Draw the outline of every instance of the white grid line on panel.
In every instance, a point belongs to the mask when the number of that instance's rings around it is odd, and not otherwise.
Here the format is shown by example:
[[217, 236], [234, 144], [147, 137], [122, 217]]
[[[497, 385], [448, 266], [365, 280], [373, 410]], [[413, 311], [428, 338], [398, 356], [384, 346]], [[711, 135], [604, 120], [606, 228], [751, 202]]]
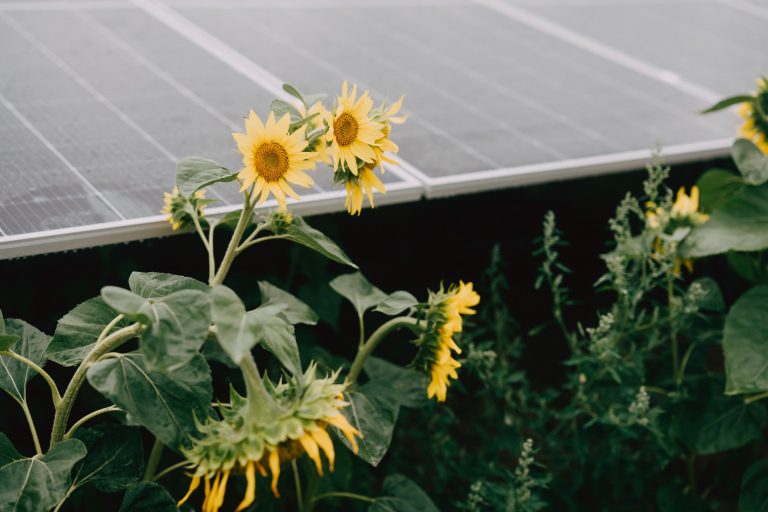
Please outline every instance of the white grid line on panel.
[[[16, 32], [33, 45], [47, 58], [55, 65], [74, 80], [84, 89], [134, 131], [143, 139], [149, 143], [164, 155], [174, 166], [180, 159], [149, 133], [145, 130], [126, 113], [116, 105], [80, 74], [70, 66], [45, 44], [14, 20], [4, 13], [0, 13], [3, 18]], [[212, 189], [211, 193], [226, 203], [227, 202], [219, 193]]]
[[21, 12], [28, 11], [53, 11], [77, 9], [88, 9], [109, 10], [130, 8], [130, 4], [128, 0], [80, 0], [71, 0], [66, 1], [30, 1], [8, 2], [0, 3], [0, 11], [17, 11]]
[[500, 0], [472, 0], [475, 4], [483, 6], [501, 15], [528, 26], [606, 59], [638, 73], [676, 88], [692, 96], [711, 104], [720, 99], [721, 95], [710, 89], [681, 77], [675, 72], [661, 68], [637, 58], [627, 53], [576, 32], [540, 16], [534, 14], [518, 6], [513, 6]]
[[424, 6], [429, 7], [436, 7], [458, 5], [466, 5], [469, 0], [381, 0], [374, 2], [357, 2], [353, 3], [348, 0], [307, 0], [299, 2], [293, 1], [276, 0], [268, 1], [262, 0], [255, 2], [251, 0], [223, 0], [213, 1], [209, 0], [185, 1], [177, 1], [171, 0], [165, 3], [175, 8], [214, 9], [246, 9], [250, 10], [267, 9], [282, 9], [286, 10], [303, 9], [344, 9], [352, 7], [359, 9], [390, 7], [388, 8], [403, 8]]
[[8, 100], [0, 92], [0, 103], [7, 109], [53, 154], [97, 197], [120, 219], [127, 218], [111, 203], [107, 199], [58, 149]]

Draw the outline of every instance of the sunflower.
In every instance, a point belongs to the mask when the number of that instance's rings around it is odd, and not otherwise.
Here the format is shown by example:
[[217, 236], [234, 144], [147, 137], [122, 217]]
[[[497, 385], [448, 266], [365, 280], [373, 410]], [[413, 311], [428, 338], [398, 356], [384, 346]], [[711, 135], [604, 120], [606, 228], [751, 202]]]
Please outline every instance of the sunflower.
[[253, 194], [260, 194], [259, 204], [263, 203], [272, 192], [282, 209], [286, 208], [286, 195], [298, 200], [300, 198], [289, 184], [293, 184], [308, 188], [313, 184], [313, 180], [303, 171], [311, 169], [315, 166], [315, 153], [302, 151], [308, 146], [305, 139], [306, 125], [289, 134], [290, 115], [286, 114], [277, 121], [272, 111], [264, 125], [255, 112], [251, 111], [245, 122], [246, 133], [233, 133], [233, 137], [243, 157], [243, 168], [237, 176], [242, 182], [242, 191], [253, 186]]
[[374, 207], [373, 190], [374, 188], [382, 193], [386, 193], [385, 186], [378, 176], [374, 173], [375, 162], [371, 164], [365, 164], [357, 175], [348, 173], [344, 173], [345, 185], [347, 193], [346, 201], [345, 205], [348, 212], [353, 215], [360, 215], [362, 208], [364, 192], [368, 199], [371, 206]]
[[188, 199], [179, 192], [178, 188], [175, 185], [172, 192], [164, 192], [164, 205], [161, 212], [168, 215], [167, 220], [171, 225], [174, 231], [181, 229], [189, 225], [193, 221], [190, 213], [188, 207], [195, 209], [198, 218], [204, 217], [204, 207], [211, 201], [205, 200], [205, 190], [200, 190], [196, 192]]
[[[758, 96], [754, 103], [746, 102], [740, 105], [738, 111], [744, 121], [739, 130], [739, 135], [753, 142], [764, 154], [768, 154], [768, 117], [755, 111], [755, 104], [762, 97]], [[763, 102], [768, 106], [768, 89], [762, 93]]]
[[337, 98], [337, 105], [335, 111], [331, 117], [330, 129], [331, 141], [331, 152], [334, 162], [334, 171], [346, 166], [347, 170], [357, 176], [359, 166], [357, 159], [364, 163], [373, 163], [376, 158], [375, 148], [377, 141], [384, 137], [383, 124], [369, 117], [374, 103], [366, 91], [357, 99], [357, 86], [354, 84], [350, 92], [348, 85], [345, 80], [342, 86], [342, 95]]
[[[331, 114], [325, 107], [322, 102], [317, 101], [307, 109], [302, 103], [298, 107], [299, 112], [304, 119], [314, 115], [306, 124], [306, 131], [308, 135], [318, 129], [324, 128], [324, 121], [330, 125]], [[314, 161], [328, 165], [332, 163], [329, 147], [332, 138], [329, 131], [308, 142], [307, 150], [315, 153]]]
[[384, 163], [396, 164], [396, 161], [388, 157], [386, 153], [396, 154], [400, 148], [389, 138], [393, 124], [397, 125], [405, 123], [407, 119], [407, 115], [399, 116], [396, 115], [401, 109], [404, 98], [402, 95], [399, 100], [387, 107], [382, 105], [373, 115], [373, 119], [380, 121], [383, 126], [382, 130], [383, 136], [375, 141], [374, 151], [376, 155], [376, 159], [382, 171], [385, 172]]
[[232, 390], [229, 407], [222, 407], [222, 419], [210, 419], [198, 427], [199, 435], [193, 439], [191, 447], [181, 451], [195, 467], [187, 493], [177, 502], [179, 507], [188, 500], [200, 484], [204, 482], [204, 499], [201, 512], [218, 512], [223, 505], [229, 480], [232, 475], [244, 474], [246, 481], [245, 495], [235, 511], [240, 512], [254, 504], [257, 473], [264, 477], [271, 473], [271, 488], [274, 495], [279, 498], [278, 482], [282, 464], [300, 457], [305, 454], [312, 460], [319, 475], [323, 475], [323, 453], [332, 472], [335, 458], [334, 446], [328, 431], [329, 426], [335, 427], [345, 436], [355, 453], [358, 449], [356, 437], [361, 437], [361, 433], [351, 425], [340, 411], [349, 404], [343, 400], [344, 384], [335, 384], [338, 372], [323, 379], [316, 376], [316, 365], [312, 364], [299, 380], [303, 385], [279, 383], [276, 387], [270, 383], [263, 388], [272, 397], [280, 412], [262, 421], [251, 414], [247, 397], [242, 397]]
[[416, 342], [419, 349], [413, 365], [429, 374], [431, 379], [427, 389], [428, 398], [436, 397], [439, 402], [445, 401], [450, 379], [458, 379], [457, 369], [461, 367], [461, 363], [454, 359], [454, 354], [461, 354], [461, 349], [453, 338], [454, 334], [462, 331], [463, 323], [462, 315], [474, 314], [472, 307], [478, 305], [481, 297], [473, 290], [473, 284], [460, 281], [459, 285], [452, 286], [447, 290], [441, 290], [435, 293], [430, 293], [426, 313], [426, 329]]

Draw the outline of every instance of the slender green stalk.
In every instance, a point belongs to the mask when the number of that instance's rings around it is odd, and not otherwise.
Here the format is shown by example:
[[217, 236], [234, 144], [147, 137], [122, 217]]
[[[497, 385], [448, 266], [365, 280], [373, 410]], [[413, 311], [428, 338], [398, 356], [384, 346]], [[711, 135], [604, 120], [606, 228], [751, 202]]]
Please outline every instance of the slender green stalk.
[[254, 230], [247, 238], [243, 240], [241, 244], [238, 247], [236, 251], [238, 254], [247, 248], [254, 244], [260, 242], [255, 240], [254, 240], [258, 234], [262, 232], [265, 226], [259, 224]]
[[239, 254], [248, 248], [259, 243], [271, 240], [287, 239], [286, 235], [269, 235], [249, 241], [248, 243], [244, 243], [239, 246], [235, 254]]
[[24, 413], [29, 426], [30, 431], [32, 436], [36, 451], [38, 455], [42, 455], [43, 453], [36, 427], [30, 411], [27, 404], [26, 400], [19, 401], [19, 403]]
[[143, 479], [145, 481], [150, 481], [154, 479], [156, 470], [162, 457], [165, 446], [159, 439], [155, 438], [155, 439], [146, 467]]
[[113, 405], [111, 406], [105, 407], [94, 411], [84, 416], [74, 423], [72, 427], [67, 432], [64, 436], [65, 440], [70, 438], [75, 431], [85, 423], [91, 419], [100, 415], [111, 412], [119, 412], [122, 410], [118, 407]]
[[358, 350], [362, 349], [365, 343], [365, 329], [364, 316], [361, 312], [358, 317], [359, 323], [359, 337]]
[[300, 477], [297, 464], [295, 458], [291, 461], [294, 478], [295, 490], [296, 490], [297, 508], [298, 512], [304, 512], [304, 503], [301, 484]]
[[680, 387], [683, 381], [687, 365], [694, 349], [696, 345], [694, 343], [690, 343], [684, 354], [676, 375], [676, 383], [677, 387]]
[[195, 228], [206, 250], [208, 256], [209, 270], [209, 281], [213, 278], [215, 270], [215, 262], [211, 240], [211, 236], [213, 232], [213, 227], [209, 227], [209, 236], [206, 236], [199, 221], [197, 212], [196, 211], [191, 214]]
[[85, 380], [88, 368], [103, 355], [114, 350], [140, 333], [141, 327], [140, 323], [135, 323], [116, 331], [99, 340], [81, 363], [70, 381], [59, 405], [56, 409], [51, 435], [50, 447], [54, 446], [63, 439], [71, 410], [81, 387]]
[[250, 191], [244, 192], [244, 201], [242, 210], [234, 232], [230, 240], [225, 254], [214, 277], [209, 283], [211, 285], [221, 284], [226, 276], [237, 253], [237, 250], [243, 235], [248, 225], [253, 209], [250, 203]]
[[744, 404], [747, 405], [763, 399], [768, 398], [768, 392], [765, 392], [753, 395], [744, 398]]
[[328, 493], [321, 494], [313, 498], [313, 502], [319, 501], [324, 499], [335, 498], [347, 498], [367, 502], [371, 503], [375, 501], [375, 499], [370, 497], [354, 493], [346, 492], [330, 492]]
[[680, 364], [679, 359], [679, 345], [676, 322], [674, 320], [674, 303], [675, 299], [674, 294], [674, 277], [671, 269], [667, 274], [667, 285], [668, 315], [672, 352], [673, 375], [679, 388], [679, 382], [677, 382], [677, 378], [679, 371]]
[[419, 321], [413, 318], [404, 316], [392, 319], [382, 325], [370, 336], [366, 342], [361, 345], [353, 362], [346, 380], [348, 384], [354, 383], [362, 370], [366, 359], [371, 355], [376, 348], [390, 332], [402, 327], [407, 327], [415, 332], [419, 332]]
[[61, 397], [57, 385], [46, 371], [35, 363], [27, 358], [21, 355], [11, 351], [0, 351], [0, 356], [7, 356], [25, 364], [42, 376], [50, 388], [51, 390], [54, 407], [57, 407], [61, 401]]
[[191, 467], [192, 463], [186, 460], [179, 462], [168, 467], [157, 473], [152, 479], [153, 481], [157, 481], [166, 475], [178, 469], [185, 467]]

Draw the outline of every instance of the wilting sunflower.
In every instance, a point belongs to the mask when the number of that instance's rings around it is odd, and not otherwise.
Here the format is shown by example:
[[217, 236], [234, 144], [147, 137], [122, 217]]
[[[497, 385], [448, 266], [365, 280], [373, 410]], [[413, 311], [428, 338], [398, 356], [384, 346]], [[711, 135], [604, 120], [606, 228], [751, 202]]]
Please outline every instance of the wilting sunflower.
[[331, 139], [331, 152], [334, 162], [334, 170], [338, 170], [345, 166], [352, 174], [357, 175], [359, 166], [358, 159], [363, 163], [373, 163], [376, 158], [375, 145], [384, 136], [382, 123], [371, 118], [372, 100], [366, 90], [358, 99], [356, 84], [349, 90], [345, 80], [342, 87], [342, 95], [337, 98], [337, 105], [335, 111], [331, 117], [330, 129]]
[[[654, 247], [655, 257], [659, 259], [668, 252], [669, 246], [673, 245], [676, 247], [681, 238], [687, 235], [691, 228], [704, 223], [709, 219], [708, 215], [699, 211], [699, 189], [693, 185], [690, 196], [685, 193], [684, 187], [679, 188], [675, 201], [669, 207], [659, 206], [651, 202], [646, 205], [649, 209], [646, 213], [646, 221], [649, 228], [657, 233], [654, 240]], [[673, 266], [673, 274], [679, 275], [683, 265], [691, 272], [693, 268], [693, 261], [689, 258], [683, 258], [676, 255]]]
[[344, 179], [347, 194], [345, 206], [348, 212], [353, 215], [360, 215], [362, 209], [364, 192], [368, 199], [372, 208], [374, 206], [373, 191], [374, 188], [382, 193], [386, 193], [385, 186], [378, 176], [374, 173], [375, 163], [365, 164], [357, 175], [349, 173], [343, 173], [343, 181]]
[[232, 133], [243, 158], [243, 168], [238, 175], [244, 191], [253, 186], [253, 194], [261, 194], [258, 203], [263, 203], [272, 193], [282, 208], [286, 208], [286, 195], [298, 200], [300, 196], [290, 187], [291, 183], [308, 189], [313, 183], [312, 178], [302, 171], [312, 169], [315, 165], [315, 153], [302, 151], [308, 146], [305, 139], [306, 125], [289, 134], [290, 114], [285, 114], [278, 122], [271, 111], [265, 125], [255, 112], [251, 111], [245, 121], [246, 133]]
[[382, 127], [383, 136], [377, 140], [374, 149], [376, 155], [376, 159], [382, 171], [385, 172], [384, 163], [395, 164], [398, 163], [387, 156], [387, 153], [395, 154], [399, 151], [399, 147], [389, 138], [393, 124], [397, 125], [405, 123], [407, 119], [406, 115], [399, 116], [397, 115], [401, 108], [404, 98], [402, 95], [399, 100], [387, 107], [383, 105], [373, 113], [372, 118], [382, 123]]
[[168, 215], [167, 219], [174, 231], [189, 226], [193, 221], [192, 217], [190, 213], [190, 209], [194, 209], [200, 219], [204, 216], [204, 207], [211, 201], [205, 200], [205, 190], [200, 190], [196, 192], [188, 199], [179, 192], [178, 188], [175, 185], [172, 192], [164, 192], [164, 205], [161, 212]]
[[472, 307], [478, 305], [481, 297], [473, 290], [473, 284], [460, 281], [459, 285], [454, 285], [448, 289], [430, 293], [426, 313], [426, 329], [416, 342], [419, 349], [413, 366], [424, 370], [431, 378], [427, 391], [428, 398], [436, 397], [439, 402], [445, 401], [450, 379], [458, 379], [457, 369], [462, 365], [452, 355], [461, 353], [461, 349], [453, 339], [454, 334], [462, 331], [463, 323], [462, 315], [474, 314]]
[[201, 512], [218, 512], [223, 505], [228, 481], [232, 475], [244, 475], [246, 480], [246, 493], [235, 511], [243, 511], [255, 502], [257, 472], [264, 478], [271, 472], [271, 487], [275, 496], [279, 496], [278, 481], [282, 464], [300, 457], [305, 453], [313, 461], [319, 475], [323, 474], [322, 452], [328, 462], [329, 469], [333, 470], [335, 455], [334, 446], [328, 431], [329, 425], [337, 428], [357, 452], [357, 437], [361, 437], [360, 432], [352, 426], [340, 411], [349, 404], [343, 400], [344, 384], [335, 384], [338, 372], [325, 378], [317, 378], [314, 363], [299, 380], [301, 385], [294, 383], [273, 385], [266, 380], [263, 389], [273, 402], [276, 414], [254, 416], [248, 399], [231, 390], [231, 402], [228, 407], [222, 407], [222, 419], [210, 419], [198, 426], [199, 435], [193, 439], [191, 447], [181, 451], [195, 467], [188, 491], [178, 503], [178, 507], [186, 502], [202, 482], [204, 486], [204, 499]]

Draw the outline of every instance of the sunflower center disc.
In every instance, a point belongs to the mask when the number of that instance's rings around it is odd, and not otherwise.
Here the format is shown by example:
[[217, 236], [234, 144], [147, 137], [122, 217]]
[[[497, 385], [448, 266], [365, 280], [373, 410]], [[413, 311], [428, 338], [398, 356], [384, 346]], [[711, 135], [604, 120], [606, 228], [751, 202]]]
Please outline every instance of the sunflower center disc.
[[278, 180], [285, 175], [289, 166], [289, 160], [287, 150], [281, 145], [274, 142], [264, 143], [257, 147], [254, 153], [254, 165], [257, 172], [262, 178], [269, 182], [273, 182]]
[[340, 146], [348, 146], [356, 140], [359, 126], [357, 121], [353, 116], [348, 113], [344, 112], [334, 121], [334, 135], [337, 142]]

